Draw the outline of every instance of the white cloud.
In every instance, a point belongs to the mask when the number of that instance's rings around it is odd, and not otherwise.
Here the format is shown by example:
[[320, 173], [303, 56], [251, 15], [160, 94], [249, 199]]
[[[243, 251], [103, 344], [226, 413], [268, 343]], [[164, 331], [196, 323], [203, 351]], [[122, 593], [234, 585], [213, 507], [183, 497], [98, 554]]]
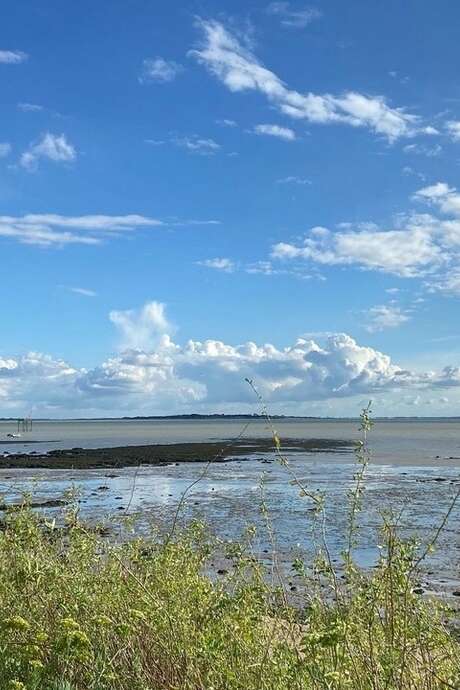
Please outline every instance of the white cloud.
[[4, 143], [0, 143], [0, 158], [2, 158], [6, 157], [10, 154], [12, 149], [11, 144], [7, 142], [2, 142]]
[[408, 144], [403, 147], [403, 151], [410, 154], [412, 153], [416, 154], [423, 155], [429, 158], [438, 157], [442, 152], [442, 146], [439, 144], [432, 145], [416, 144]]
[[402, 170], [403, 174], [408, 176], [412, 176], [416, 177], [423, 182], [425, 182], [427, 178], [426, 179], [426, 175], [415, 170], [410, 166], [404, 166]]
[[332, 334], [319, 338], [301, 337], [292, 344], [280, 349], [271, 344], [258, 345], [252, 342], [232, 346], [219, 340], [191, 341], [181, 345], [174, 343], [169, 335], [171, 328], [162, 304], [152, 301], [139, 310], [111, 311], [110, 318], [119, 330], [123, 350], [90, 370], [75, 367], [62, 360], [34, 352], [21, 357], [0, 356], [0, 415], [10, 415], [33, 406], [36, 414], [62, 416], [76, 414], [81, 415], [161, 413], [198, 410], [209, 411], [225, 409], [254, 410], [257, 406], [252, 393], [245, 381], [246, 376], [255, 380], [261, 393], [273, 409], [282, 410], [293, 403], [298, 413], [306, 412], [312, 402], [351, 398], [353, 408], [361, 404], [353, 397], [405, 392], [413, 397], [435, 390], [460, 388], [460, 368], [446, 367], [440, 373], [428, 372], [416, 373], [400, 367], [382, 352], [359, 344], [347, 334]]
[[276, 259], [305, 259], [325, 265], [356, 265], [368, 270], [377, 270], [406, 277], [413, 277], [422, 273], [433, 265], [442, 263], [443, 258], [441, 250], [432, 240], [430, 233], [423, 228], [415, 227], [407, 230], [374, 231], [360, 230], [344, 231], [333, 233], [328, 230], [320, 235], [310, 232], [301, 246], [285, 243], [277, 243], [272, 249], [272, 256]]
[[202, 137], [196, 134], [193, 134], [189, 136], [174, 136], [166, 140], [145, 139], [145, 143], [154, 146], [161, 146], [169, 143], [192, 153], [202, 155], [214, 155], [221, 149], [221, 145], [211, 138]]
[[445, 274], [438, 276], [425, 284], [430, 292], [439, 292], [444, 293], [447, 295], [460, 296], [460, 265]]
[[204, 38], [200, 49], [191, 51], [192, 55], [226, 86], [232, 92], [255, 90], [265, 95], [270, 103], [275, 105], [284, 114], [299, 120], [303, 119], [313, 123], [322, 124], [345, 123], [355, 127], [366, 127], [392, 141], [404, 136], [412, 136], [421, 131], [419, 118], [406, 112], [403, 108], [391, 108], [382, 96], [369, 96], [351, 91], [346, 92], [338, 96], [327, 94], [302, 93], [289, 89], [275, 73], [263, 66], [250, 49], [246, 47], [219, 22], [199, 20], [198, 25], [202, 31]]
[[237, 123], [233, 120], [224, 118], [226, 119], [220, 119], [216, 120], [216, 124], [220, 125], [221, 126], [233, 128], [237, 127]]
[[44, 110], [43, 106], [37, 104], [33, 104], [25, 102], [21, 102], [17, 104], [18, 109], [24, 112], [40, 112]]
[[227, 258], [220, 258], [216, 257], [211, 259], [205, 260], [198, 262], [200, 265], [229, 273], [235, 271], [235, 265], [233, 261]]
[[202, 155], [213, 155], [220, 150], [221, 146], [211, 138], [202, 138], [197, 135], [193, 135], [189, 137], [180, 137], [173, 139], [173, 143], [180, 148], [184, 148], [190, 152]]
[[270, 124], [259, 124], [254, 127], [254, 133], [260, 135], [267, 135], [275, 137], [280, 138], [286, 141], [292, 141], [296, 139], [296, 134], [292, 129], [276, 125]]
[[173, 81], [184, 69], [182, 65], [170, 60], [168, 61], [161, 57], [157, 57], [152, 59], [145, 59], [143, 62], [143, 68], [141, 76], [139, 78], [140, 83], [144, 83], [155, 82], [164, 83]]
[[28, 214], [20, 217], [8, 216], [0, 216], [0, 237], [10, 238], [25, 244], [44, 246], [61, 246], [78, 243], [83, 244], [98, 244], [108, 237], [131, 231], [137, 228], [161, 226], [163, 223], [159, 220], [134, 214], [122, 216], [96, 215], [74, 216], [64, 216], [56, 214]]
[[368, 321], [366, 328], [369, 332], [376, 332], [398, 327], [409, 320], [410, 318], [407, 313], [403, 311], [400, 307], [393, 305], [377, 305], [367, 310], [366, 314]]
[[456, 216], [460, 216], [460, 193], [454, 188], [449, 187], [446, 183], [437, 182], [439, 183], [428, 186], [417, 191], [414, 196], [415, 200], [428, 202], [435, 206], [437, 206], [443, 214], [452, 214]]
[[307, 7], [300, 9], [291, 9], [291, 3], [286, 1], [278, 1], [276, 2], [271, 2], [267, 8], [267, 13], [273, 15], [279, 16], [281, 25], [288, 28], [304, 28], [316, 19], [318, 19], [322, 16], [322, 12], [315, 8]]
[[121, 336], [121, 349], [142, 349], [147, 350], [153, 348], [160, 342], [164, 342], [163, 336], [165, 336], [172, 331], [172, 326], [168, 321], [165, 314], [165, 304], [154, 301], [146, 303], [140, 310], [111, 311], [109, 315], [110, 320], [117, 328]]
[[22, 51], [18, 51], [0, 50], [0, 64], [20, 64], [24, 62], [28, 59], [28, 55]]
[[413, 196], [414, 201], [430, 205], [448, 218], [430, 214], [413, 212], [396, 216], [393, 229], [382, 229], [373, 223], [358, 224], [340, 223], [336, 232], [320, 227], [311, 228], [301, 243], [279, 242], [272, 247], [272, 258], [278, 260], [316, 263], [324, 265], [353, 266], [366, 270], [375, 270], [407, 278], [426, 277], [428, 289], [460, 294], [457, 278], [460, 272], [460, 193], [454, 188], [442, 182], [419, 189]]
[[308, 178], [304, 178], [297, 176], [289, 176], [284, 178], [282, 178], [275, 181], [279, 184], [289, 184], [306, 185], [310, 185], [313, 183]]
[[71, 162], [75, 160], [77, 156], [76, 148], [69, 142], [64, 134], [56, 135], [46, 132], [39, 141], [30, 145], [28, 150], [22, 154], [20, 161], [20, 165], [30, 172], [36, 171], [40, 159], [44, 158], [56, 162]]
[[68, 290], [76, 294], [81, 295], [87, 297], [96, 297], [97, 293], [94, 291], [86, 288], [78, 287], [69, 287]]
[[452, 120], [446, 123], [446, 129], [448, 133], [452, 140], [456, 142], [460, 142], [460, 121], [456, 121]]

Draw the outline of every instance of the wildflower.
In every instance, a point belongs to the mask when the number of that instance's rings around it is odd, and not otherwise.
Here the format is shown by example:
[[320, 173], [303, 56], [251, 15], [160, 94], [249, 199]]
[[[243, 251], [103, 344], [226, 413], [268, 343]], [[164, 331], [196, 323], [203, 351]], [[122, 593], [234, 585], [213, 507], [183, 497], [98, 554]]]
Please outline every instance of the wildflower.
[[26, 631], [30, 629], [30, 624], [27, 620], [20, 616], [13, 616], [8, 618], [3, 621], [3, 624], [7, 629], [21, 631]]

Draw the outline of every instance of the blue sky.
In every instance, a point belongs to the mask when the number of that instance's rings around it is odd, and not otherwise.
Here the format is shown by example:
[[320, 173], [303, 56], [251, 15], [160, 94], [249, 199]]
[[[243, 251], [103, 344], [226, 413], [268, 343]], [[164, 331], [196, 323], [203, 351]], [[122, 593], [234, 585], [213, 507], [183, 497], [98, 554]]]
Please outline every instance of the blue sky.
[[61, 2], [6, 2], [0, 32], [1, 129], [0, 134], [0, 254], [2, 267], [0, 365], [0, 414], [19, 414], [28, 409], [51, 416], [252, 410], [254, 406], [243, 377], [255, 378], [273, 410], [311, 414], [353, 414], [369, 395], [380, 414], [459, 414], [460, 393], [458, 304], [460, 297], [460, 93], [457, 33], [460, 8], [450, 2], [277, 2]]

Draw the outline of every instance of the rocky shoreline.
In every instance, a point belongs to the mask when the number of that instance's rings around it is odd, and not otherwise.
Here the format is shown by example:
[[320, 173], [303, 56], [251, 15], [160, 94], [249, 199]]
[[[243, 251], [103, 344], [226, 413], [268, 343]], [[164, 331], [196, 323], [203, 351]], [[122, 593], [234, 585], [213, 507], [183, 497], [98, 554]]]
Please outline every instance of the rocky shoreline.
[[[188, 463], [201, 462], [224, 462], [251, 457], [260, 454], [266, 455], [275, 451], [272, 438], [258, 438], [202, 443], [184, 443], [126, 446], [93, 449], [75, 448], [67, 450], [53, 450], [42, 454], [38, 452], [26, 453], [12, 453], [0, 455], [0, 467], [32, 469], [39, 468], [62, 469], [97, 469], [146, 465], [165, 465], [184, 462]], [[354, 442], [350, 440], [336, 439], [283, 439], [283, 451], [290, 453], [348, 453], [354, 448]]]

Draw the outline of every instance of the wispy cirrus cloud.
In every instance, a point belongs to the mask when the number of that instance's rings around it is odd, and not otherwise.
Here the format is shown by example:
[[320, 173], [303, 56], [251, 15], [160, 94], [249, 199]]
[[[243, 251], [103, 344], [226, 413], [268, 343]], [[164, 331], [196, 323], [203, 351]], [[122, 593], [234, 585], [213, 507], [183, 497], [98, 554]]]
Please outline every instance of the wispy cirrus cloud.
[[221, 149], [221, 145], [213, 139], [195, 134], [184, 136], [180, 136], [175, 134], [166, 139], [146, 139], [144, 142], [152, 146], [161, 146], [169, 144], [184, 149], [190, 153], [199, 155], [210, 156], [215, 154]]
[[234, 128], [238, 126], [236, 121], [231, 119], [225, 118], [223, 119], [217, 119], [216, 122], [219, 126], [226, 127]]
[[286, 1], [276, 1], [271, 3], [266, 7], [266, 12], [271, 15], [277, 16], [280, 20], [281, 25], [286, 28], [304, 29], [304, 28], [317, 19], [322, 18], [322, 12], [316, 8], [312, 7], [293, 8], [291, 3]]
[[310, 185], [313, 183], [307, 178], [296, 176], [291, 176], [293, 175], [276, 180], [276, 184], [292, 184], [305, 186], [306, 185]]
[[296, 133], [292, 129], [285, 127], [277, 125], [271, 124], [259, 124], [254, 127], [254, 133], [258, 135], [266, 135], [274, 137], [279, 138], [285, 141], [294, 141], [296, 138]]
[[143, 61], [142, 71], [138, 81], [143, 84], [146, 83], [165, 83], [173, 81], [176, 77], [184, 71], [184, 67], [180, 64], [172, 60], [166, 60], [160, 56], [155, 58], [148, 58]]
[[79, 287], [67, 287], [66, 289], [71, 292], [85, 297], [93, 298], [97, 296], [97, 292], [93, 290], [87, 288]]
[[17, 108], [23, 112], [41, 112], [45, 109], [42, 105], [25, 102], [21, 102], [17, 104]]
[[440, 156], [443, 150], [442, 146], [438, 143], [431, 145], [422, 144], [418, 143], [418, 144], [413, 143], [407, 145], [403, 147], [403, 151], [408, 154], [414, 154], [421, 155], [425, 156], [429, 158], [434, 158]]
[[28, 54], [22, 51], [13, 50], [15, 51], [5, 50], [0, 50], [0, 64], [9, 64], [14, 65], [24, 63], [28, 58]]
[[173, 143], [180, 148], [183, 148], [192, 153], [203, 155], [213, 155], [219, 151], [221, 147], [216, 141], [211, 138], [205, 138], [198, 135], [193, 135], [186, 137], [176, 137], [173, 139]]
[[44, 247], [55, 246], [63, 246], [73, 244], [83, 244], [92, 245], [99, 244], [113, 236], [115, 236], [141, 228], [155, 227], [163, 225], [162, 221], [135, 214], [120, 216], [98, 215], [74, 216], [66, 216], [55, 214], [29, 214], [20, 217], [6, 216], [0, 216], [0, 237], [13, 239], [23, 244], [35, 245]]
[[387, 138], [390, 142], [402, 137], [411, 137], [418, 133], [431, 133], [431, 128], [422, 127], [420, 118], [407, 112], [404, 108], [391, 108], [383, 96], [371, 96], [353, 91], [346, 91], [341, 95], [306, 93], [302, 93], [287, 87], [283, 80], [261, 63], [249, 47], [244, 46], [221, 22], [199, 20], [197, 24], [202, 33], [202, 42], [198, 49], [190, 51], [190, 55], [203, 65], [232, 92], [239, 92], [251, 90], [261, 93], [284, 114], [296, 120], [303, 120], [318, 124], [347, 124], [353, 127], [363, 127]]
[[69, 142], [64, 134], [56, 135], [46, 131], [37, 142], [31, 143], [28, 149], [21, 155], [20, 164], [23, 168], [29, 172], [35, 172], [41, 159], [46, 159], [56, 163], [69, 162], [73, 162], [77, 157], [77, 152], [74, 146]]

